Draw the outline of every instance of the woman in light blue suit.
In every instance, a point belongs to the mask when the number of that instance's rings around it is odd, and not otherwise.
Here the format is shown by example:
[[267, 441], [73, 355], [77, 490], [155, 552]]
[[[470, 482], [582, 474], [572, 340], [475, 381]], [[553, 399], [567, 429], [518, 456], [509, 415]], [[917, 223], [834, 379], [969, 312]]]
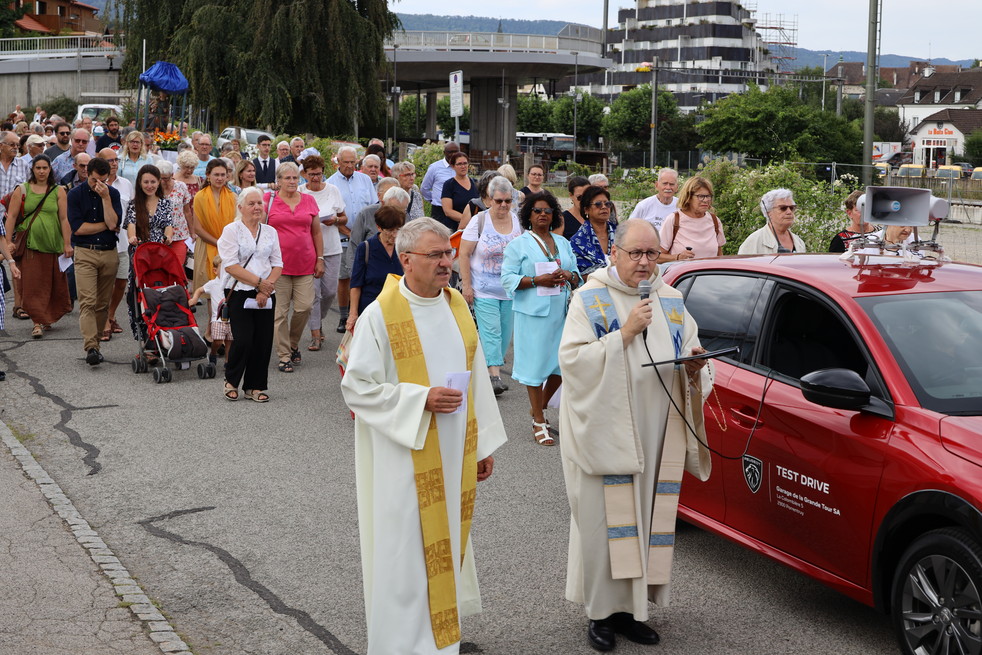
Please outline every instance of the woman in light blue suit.
[[551, 231], [562, 224], [562, 214], [554, 195], [544, 191], [527, 197], [521, 207], [519, 219], [526, 232], [510, 242], [505, 250], [501, 279], [503, 288], [513, 300], [514, 326], [514, 363], [512, 377], [527, 387], [530, 400], [534, 439], [541, 445], [551, 446], [555, 443], [549, 432], [549, 425], [544, 416], [545, 406], [561, 384], [558, 351], [569, 296], [581, 280], [569, 240]]

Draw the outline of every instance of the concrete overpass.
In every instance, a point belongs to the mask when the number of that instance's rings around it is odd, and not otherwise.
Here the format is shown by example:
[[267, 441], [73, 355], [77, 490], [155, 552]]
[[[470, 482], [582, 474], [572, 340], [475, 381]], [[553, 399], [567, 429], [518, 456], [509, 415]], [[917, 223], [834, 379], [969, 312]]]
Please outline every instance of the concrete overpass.
[[77, 98], [84, 102], [115, 101], [118, 97], [118, 76], [123, 57], [122, 47], [114, 41], [114, 36], [67, 36], [14, 38], [0, 39], [0, 97], [6, 100], [9, 109], [19, 103], [27, 110], [52, 98], [64, 95]]
[[397, 32], [385, 46], [386, 57], [393, 66], [394, 78], [386, 86], [399, 86], [403, 93], [426, 93], [427, 103], [426, 136], [436, 135], [436, 98], [438, 91], [449, 91], [449, 73], [462, 69], [465, 88], [470, 94], [470, 147], [472, 152], [481, 151], [486, 158], [499, 157], [501, 149], [511, 147], [515, 142], [518, 87], [527, 83], [556, 81], [576, 72], [582, 74], [601, 71], [611, 66], [612, 61], [602, 56], [602, 32], [595, 28], [569, 24], [557, 36], [467, 32]]

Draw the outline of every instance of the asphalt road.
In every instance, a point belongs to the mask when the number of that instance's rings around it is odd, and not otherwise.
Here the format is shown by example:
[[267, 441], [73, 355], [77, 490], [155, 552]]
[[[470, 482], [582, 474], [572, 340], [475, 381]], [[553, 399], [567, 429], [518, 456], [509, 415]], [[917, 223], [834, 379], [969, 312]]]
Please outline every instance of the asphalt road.
[[[339, 337], [332, 332], [319, 353], [303, 351], [304, 361], [295, 374], [270, 373], [270, 404], [224, 401], [220, 379], [199, 381], [193, 371], [177, 373], [171, 384], [155, 385], [149, 375], [133, 375], [129, 365], [136, 343], [120, 334], [104, 347], [107, 362], [96, 369], [84, 365], [76, 314], [71, 314], [40, 341], [29, 339], [30, 322], [9, 319], [7, 336], [0, 339], [0, 369], [8, 370], [8, 380], [0, 384], [0, 416], [17, 434], [197, 654], [274, 655], [363, 653], [366, 645], [355, 505], [353, 423], [341, 398], [333, 355]], [[568, 514], [558, 450], [533, 443], [525, 391], [514, 382], [499, 402], [510, 440], [497, 454], [494, 477], [481, 484], [473, 532], [484, 603], [484, 614], [464, 620], [464, 652], [499, 654], [588, 653], [582, 609], [564, 599]], [[654, 610], [652, 623], [662, 635], [661, 653], [897, 653], [887, 618], [759, 556], [695, 528], [680, 523], [671, 608]], [[651, 649], [622, 641], [616, 652], [641, 653]]]

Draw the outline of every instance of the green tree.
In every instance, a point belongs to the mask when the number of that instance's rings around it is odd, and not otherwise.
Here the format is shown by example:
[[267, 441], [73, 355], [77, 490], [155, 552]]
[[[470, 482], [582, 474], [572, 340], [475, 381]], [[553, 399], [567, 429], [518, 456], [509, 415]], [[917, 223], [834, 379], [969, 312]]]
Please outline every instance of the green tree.
[[[792, 88], [796, 88], [799, 96], [805, 105], [820, 109], [822, 106], [822, 94], [823, 84], [819, 81], [814, 82], [795, 82]], [[826, 81], [824, 86], [825, 90], [825, 106], [827, 111], [834, 111], [836, 104], [836, 90], [834, 85]], [[819, 78], [823, 77], [824, 73], [821, 66], [804, 67], [796, 72], [803, 76], [810, 76]]]
[[123, 74], [133, 83], [140, 68], [142, 40], [146, 38], [148, 60], [167, 59], [177, 64], [191, 83], [191, 101], [196, 105], [209, 107], [218, 118], [243, 124], [258, 124], [279, 131], [337, 134], [353, 133], [357, 124], [381, 120], [386, 106], [378, 81], [387, 65], [381, 46], [398, 22], [385, 3], [377, 0], [285, 0], [274, 3], [263, 0], [176, 0], [167, 3], [156, 0], [122, 0], [128, 51]]
[[26, 3], [20, 7], [13, 7], [13, 3], [0, 5], [0, 38], [11, 38], [19, 36], [19, 31], [15, 24], [16, 21], [22, 18], [33, 5], [33, 3]]
[[897, 109], [889, 107], [876, 107], [874, 110], [874, 133], [877, 141], [899, 142], [906, 146], [909, 144], [910, 140], [908, 123], [900, 119], [899, 112]]
[[741, 168], [728, 160], [718, 159], [710, 162], [700, 173], [713, 183], [715, 195], [713, 202], [714, 209], [723, 224], [727, 242], [723, 254], [735, 254], [743, 241], [765, 222], [759, 208], [760, 196], [775, 188], [786, 188], [792, 191], [798, 209], [793, 230], [805, 241], [808, 252], [826, 252], [831, 238], [841, 227], [844, 218], [840, 208], [846, 196], [859, 186], [859, 180], [853, 177], [847, 182], [828, 183], [809, 179], [798, 166], [788, 162], [773, 163], [760, 168]]
[[[650, 146], [651, 91], [650, 85], [642, 85], [619, 95], [610, 106], [610, 112], [604, 117], [603, 132], [610, 148], [645, 149]], [[676, 99], [670, 92], [660, 89], [658, 95], [658, 146], [660, 152], [693, 150], [697, 148], [700, 138], [695, 126], [696, 115], [680, 113]]]
[[582, 144], [595, 144], [600, 136], [605, 104], [602, 100], [590, 94], [583, 94], [576, 110], [576, 118], [574, 126], [574, 99], [570, 96], [564, 95], [557, 98], [551, 102], [551, 119], [552, 131], [572, 135], [575, 127], [578, 142]]
[[[455, 130], [455, 123], [454, 119], [450, 114], [450, 96], [444, 96], [437, 101], [437, 123], [439, 128], [446, 134], [453, 134]], [[467, 132], [470, 128], [470, 109], [468, 105], [464, 105], [462, 117], [460, 115], [460, 129]]]
[[966, 139], [963, 153], [965, 158], [971, 162], [974, 166], [982, 166], [982, 130], [976, 130], [969, 135]]
[[516, 131], [521, 132], [551, 132], [551, 102], [542, 99], [538, 93], [518, 95]]
[[400, 138], [421, 138], [426, 128], [426, 98], [413, 95], [405, 98], [399, 104], [399, 112], [398, 131], [397, 136]]
[[733, 94], [719, 101], [705, 111], [706, 120], [699, 125], [703, 147], [718, 153], [737, 152], [767, 162], [786, 159], [814, 162], [860, 163], [862, 147], [861, 131], [856, 125], [841, 117], [806, 106], [798, 97], [795, 90], [785, 87], [772, 87], [765, 93], [752, 84], [745, 94]]

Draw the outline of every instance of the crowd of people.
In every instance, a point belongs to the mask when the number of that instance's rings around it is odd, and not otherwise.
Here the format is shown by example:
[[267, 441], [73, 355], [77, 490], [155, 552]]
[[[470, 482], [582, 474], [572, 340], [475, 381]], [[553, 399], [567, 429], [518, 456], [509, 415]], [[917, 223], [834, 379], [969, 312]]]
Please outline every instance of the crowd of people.
[[[234, 146], [215, 153], [209, 135], [195, 132], [173, 162], [159, 155], [149, 137], [110, 116], [97, 134], [84, 118], [77, 126], [38, 114], [36, 124], [13, 120], [0, 127], [0, 254], [7, 263], [14, 292], [13, 318], [32, 321], [31, 337], [40, 339], [77, 304], [86, 364], [102, 363], [101, 345], [124, 331], [117, 321], [117, 308], [126, 297], [130, 331], [150, 360], [157, 356], [138, 300], [134, 253], [146, 244], [157, 244], [185, 270], [190, 305], [203, 302], [210, 364], [224, 358], [221, 394], [229, 401], [269, 402], [269, 369], [291, 375], [303, 364], [302, 339], [309, 331], [308, 353], [321, 350], [327, 317], [336, 301], [347, 354], [341, 389], [355, 419], [359, 507], [370, 653], [405, 652], [407, 639], [419, 646], [411, 652], [435, 652], [460, 641], [459, 617], [480, 609], [469, 539], [477, 482], [489, 478], [505, 432], [494, 398], [509, 390], [502, 373], [512, 344], [511, 380], [526, 387], [533, 443], [553, 447], [559, 438], [572, 515], [567, 597], [586, 606], [589, 644], [599, 651], [613, 649], [616, 634], [645, 645], [658, 643], [659, 635], [647, 625], [649, 599], [667, 604], [675, 497], [683, 469], [704, 480], [711, 474], [701, 421], [703, 400], [712, 388], [713, 367], [698, 359], [648, 375], [635, 362], [703, 354], [680, 294], [661, 281], [659, 263], [720, 256], [726, 241], [723, 221], [713, 211], [714, 185], [697, 174], [680, 185], [677, 171], [661, 169], [652, 194], [619, 221], [606, 176], [568, 178], [569, 210], [545, 186], [545, 168], [530, 166], [520, 189], [516, 172], [507, 164], [473, 179], [469, 157], [450, 141], [416, 186], [417, 171], [411, 162], [391, 162], [375, 139], [364, 154], [343, 145], [330, 160], [298, 138], [276, 144], [261, 136], [253, 159]], [[763, 226], [740, 244], [740, 254], [803, 253], [806, 244], [793, 230], [797, 208], [790, 189], [774, 189], [759, 199]], [[830, 250], [840, 252], [870, 228], [860, 221], [856, 193], [844, 203], [850, 225], [832, 239]], [[903, 228], [888, 228], [883, 239], [899, 243], [910, 237]], [[560, 403], [559, 431], [550, 426], [546, 410]], [[695, 430], [668, 420], [673, 406]], [[381, 561], [394, 575], [372, 575]], [[608, 535], [615, 523], [631, 538]], [[0, 328], [4, 327], [4, 294], [0, 294]]]

